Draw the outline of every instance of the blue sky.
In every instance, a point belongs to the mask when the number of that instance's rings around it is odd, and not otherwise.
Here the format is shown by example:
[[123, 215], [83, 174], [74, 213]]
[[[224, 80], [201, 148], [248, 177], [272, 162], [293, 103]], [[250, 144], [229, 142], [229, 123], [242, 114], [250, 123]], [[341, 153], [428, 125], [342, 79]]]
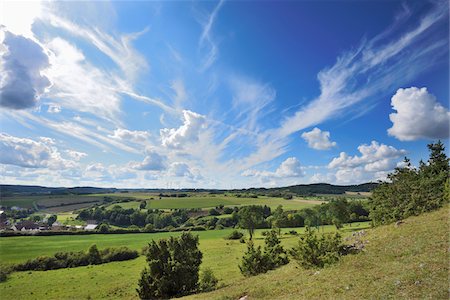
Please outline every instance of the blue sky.
[[181, 2], [132, 1], [116, 2], [30, 2], [4, 1], [1, 8], [4, 13], [1, 20], [0, 135], [0, 179], [2, 183], [56, 186], [74, 186], [83, 185], [113, 187], [176, 188], [189, 187], [218, 188], [265, 187], [320, 182], [351, 184], [384, 179], [408, 155], [416, 166], [421, 158], [427, 159], [427, 143], [441, 138], [448, 147], [449, 127], [449, 1], [277, 1], [254, 2], [235, 1]]

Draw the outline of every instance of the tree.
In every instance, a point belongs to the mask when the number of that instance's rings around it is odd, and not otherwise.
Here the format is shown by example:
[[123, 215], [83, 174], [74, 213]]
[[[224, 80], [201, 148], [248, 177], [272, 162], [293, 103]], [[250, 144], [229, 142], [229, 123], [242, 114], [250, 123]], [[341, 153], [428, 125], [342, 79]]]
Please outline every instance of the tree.
[[250, 206], [246, 206], [240, 209], [238, 213], [239, 215], [239, 226], [248, 230], [250, 236], [250, 240], [252, 240], [253, 235], [255, 228], [259, 225], [263, 223], [264, 219], [263, 206], [252, 205]]
[[440, 140], [436, 143], [432, 143], [427, 146], [430, 152], [429, 160], [426, 163], [421, 161], [418, 169], [413, 167], [406, 157], [403, 166], [395, 169], [394, 172], [388, 175], [389, 182], [384, 183], [380, 185], [373, 191], [370, 203], [370, 216], [376, 224], [383, 224], [393, 222], [410, 216], [437, 209], [449, 201], [446, 195], [446, 183], [449, 179], [449, 160], [445, 153], [445, 148]]
[[88, 250], [88, 255], [89, 263], [92, 264], [101, 264], [102, 260], [100, 253], [96, 245], [94, 243]]
[[332, 264], [338, 261], [340, 256], [340, 252], [342, 248], [342, 241], [341, 236], [337, 233], [330, 235], [323, 235], [318, 236], [313, 228], [307, 227], [304, 236], [300, 237], [297, 247], [293, 248], [291, 253], [293, 258], [304, 268], [323, 267], [327, 265]]
[[51, 215], [49, 218], [48, 216], [47, 223], [50, 227], [55, 221], [56, 223], [57, 217], [56, 215], [55, 215]]
[[139, 207], [141, 210], [146, 208], [147, 204], [147, 203], [144, 199], [142, 202], [141, 200]]
[[328, 211], [330, 215], [332, 223], [336, 226], [337, 230], [338, 229], [342, 228], [343, 224], [349, 221], [350, 217], [348, 203], [346, 199], [334, 199], [329, 202], [328, 207]]
[[268, 232], [265, 238], [265, 243], [264, 252], [266, 256], [267, 254], [268, 260], [268, 269], [274, 269], [288, 263], [289, 259], [286, 252], [282, 246], [276, 231], [272, 230]]
[[244, 254], [241, 265], [239, 265], [239, 269], [244, 276], [253, 276], [258, 274], [267, 272], [268, 268], [269, 262], [266, 255], [262, 253], [260, 245], [256, 249], [252, 240], [247, 243], [247, 250]]
[[199, 277], [199, 269], [202, 259], [202, 254], [198, 248], [198, 236], [194, 236], [189, 233], [183, 233], [179, 238], [171, 237], [168, 239], [162, 239], [157, 242], [153, 240], [149, 245], [146, 254], [149, 267], [144, 269], [139, 280], [137, 291], [141, 299], [165, 299], [177, 296], [185, 295], [197, 289]]

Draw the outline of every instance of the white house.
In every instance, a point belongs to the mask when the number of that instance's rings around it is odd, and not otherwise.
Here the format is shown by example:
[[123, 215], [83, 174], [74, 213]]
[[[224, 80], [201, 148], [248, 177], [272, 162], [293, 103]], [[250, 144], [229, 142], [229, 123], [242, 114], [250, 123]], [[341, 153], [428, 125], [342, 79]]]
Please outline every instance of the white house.
[[94, 224], [89, 224], [87, 225], [86, 225], [84, 229], [87, 230], [95, 230], [98, 225]]

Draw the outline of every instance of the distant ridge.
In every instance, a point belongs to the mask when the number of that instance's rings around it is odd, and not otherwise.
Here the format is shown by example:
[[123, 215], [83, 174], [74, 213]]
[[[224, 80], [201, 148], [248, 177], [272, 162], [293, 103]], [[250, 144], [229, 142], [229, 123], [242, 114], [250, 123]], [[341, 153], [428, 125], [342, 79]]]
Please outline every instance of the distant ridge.
[[264, 188], [232, 189], [228, 190], [222, 189], [144, 189], [119, 189], [115, 188], [83, 187], [46, 187], [40, 186], [14, 185], [0, 184], [0, 196], [4, 197], [14, 195], [36, 195], [49, 194], [53, 195], [70, 194], [83, 194], [106, 193], [146, 192], [202, 192], [221, 193], [225, 192], [248, 193], [258, 194], [277, 193], [291, 193], [299, 195], [330, 194], [343, 194], [346, 192], [369, 192], [379, 184], [370, 182], [357, 185], [334, 185], [325, 183], [307, 184], [294, 185], [286, 187]]

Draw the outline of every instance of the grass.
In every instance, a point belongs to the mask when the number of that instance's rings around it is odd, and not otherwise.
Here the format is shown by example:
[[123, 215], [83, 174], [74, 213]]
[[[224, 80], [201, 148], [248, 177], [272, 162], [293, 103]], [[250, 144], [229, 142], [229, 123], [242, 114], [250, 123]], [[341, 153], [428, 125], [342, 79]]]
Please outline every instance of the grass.
[[100, 203], [103, 199], [98, 197], [87, 196], [73, 195], [40, 195], [38, 196], [17, 196], [1, 197], [0, 202], [2, 206], [16, 206], [24, 208], [29, 208], [38, 207], [43, 211], [52, 213], [59, 212], [66, 212], [74, 210], [91, 206], [96, 203]]
[[251, 299], [403, 299], [449, 299], [448, 278], [449, 271], [448, 256], [449, 237], [448, 232], [449, 225], [448, 212], [448, 206], [438, 211], [407, 219], [404, 224], [397, 227], [393, 224], [368, 230], [368, 234], [363, 238], [369, 241], [365, 252], [354, 255], [343, 257], [339, 263], [319, 271], [302, 269], [292, 262], [286, 266], [265, 274], [236, 281], [228, 286], [213, 292], [186, 297], [186, 299], [238, 299], [246, 294]]
[[[448, 206], [438, 211], [407, 219], [404, 224], [397, 226], [393, 224], [372, 229], [367, 229], [364, 239], [368, 241], [365, 252], [344, 257], [335, 265], [319, 270], [304, 270], [292, 262], [281, 268], [255, 277], [245, 278], [241, 275], [237, 266], [245, 249], [245, 244], [223, 239], [231, 230], [220, 230], [199, 232], [201, 250], [204, 254], [202, 268], [210, 267], [225, 287], [213, 292], [189, 296], [185, 299], [238, 299], [246, 294], [251, 299], [395, 299], [449, 299], [448, 280], [449, 268], [448, 259], [449, 231]], [[0, 295], [5, 299], [85, 299], [89, 297], [115, 299], [138, 299], [135, 290], [137, 280], [141, 271], [145, 265], [145, 259], [141, 257], [131, 261], [110, 263], [101, 265], [41, 272], [14, 272], [7, 281], [0, 284]], [[101, 248], [107, 246], [126, 245], [137, 250], [151, 239], [165, 237], [176, 233], [154, 234], [95, 235], [87, 236], [29, 237], [0, 238], [0, 253], [3, 262], [11, 262], [64, 250], [85, 250], [90, 244], [95, 243]], [[282, 244], [288, 248], [296, 244], [298, 238], [290, 235], [283, 235]], [[360, 227], [344, 227], [343, 233], [348, 234], [352, 231], [369, 225], [361, 222]], [[256, 244], [262, 244], [261, 229], [256, 233]], [[323, 231], [334, 231], [333, 226], [326, 226]], [[295, 229], [300, 232], [304, 229]]]
[[[274, 209], [279, 205], [282, 205], [285, 210], [297, 210], [316, 205], [322, 203], [313, 197], [307, 198], [300, 198], [298, 197], [291, 200], [287, 200], [280, 198], [273, 198], [261, 196], [257, 198], [249, 198], [219, 195], [208, 195], [196, 194], [193, 196], [180, 198], [172, 197], [164, 197], [161, 199], [157, 196], [151, 194], [137, 193], [130, 193], [125, 196], [118, 197], [116, 194], [111, 194], [105, 195], [115, 198], [134, 198], [138, 201], [123, 202], [118, 204], [114, 204], [107, 206], [119, 205], [124, 208], [138, 208], [141, 200], [147, 200], [147, 208], [162, 209], [193, 208], [211, 208], [221, 205], [228, 206], [259, 205], [266, 205]], [[153, 196], [154, 200], [148, 200]], [[97, 195], [103, 197], [104, 195]]]
[[[136, 299], [135, 287], [140, 274], [145, 265], [145, 258], [141, 257], [135, 260], [123, 262], [115, 262], [101, 265], [39, 272], [22, 272], [12, 273], [7, 281], [0, 284], [0, 295], [5, 299], [85, 299], [89, 297], [95, 298], [122, 299]], [[124, 234], [72, 236], [13, 237], [0, 239], [0, 256], [4, 263], [18, 262], [41, 255], [51, 255], [58, 251], [71, 251], [86, 250], [91, 244], [96, 243], [100, 249], [106, 247], [125, 246], [135, 249], [140, 249], [152, 239], [158, 239], [181, 233], [158, 233], [156, 234]], [[200, 248], [204, 255], [201, 268], [210, 267], [220, 280], [221, 284], [230, 285], [243, 279], [239, 271], [238, 265], [247, 245], [238, 242], [224, 239], [233, 229], [198, 232], [200, 240]], [[298, 237], [283, 234], [282, 243], [287, 247], [291, 247], [297, 243]], [[353, 226], [344, 228], [345, 233], [362, 228], [368, 228], [369, 223], [360, 223], [360, 227]], [[258, 245], [263, 243], [262, 230], [256, 230], [255, 241]], [[324, 231], [335, 231], [334, 226], [325, 226]], [[305, 228], [296, 228], [297, 232], [302, 232]], [[283, 233], [293, 229], [282, 229]]]

